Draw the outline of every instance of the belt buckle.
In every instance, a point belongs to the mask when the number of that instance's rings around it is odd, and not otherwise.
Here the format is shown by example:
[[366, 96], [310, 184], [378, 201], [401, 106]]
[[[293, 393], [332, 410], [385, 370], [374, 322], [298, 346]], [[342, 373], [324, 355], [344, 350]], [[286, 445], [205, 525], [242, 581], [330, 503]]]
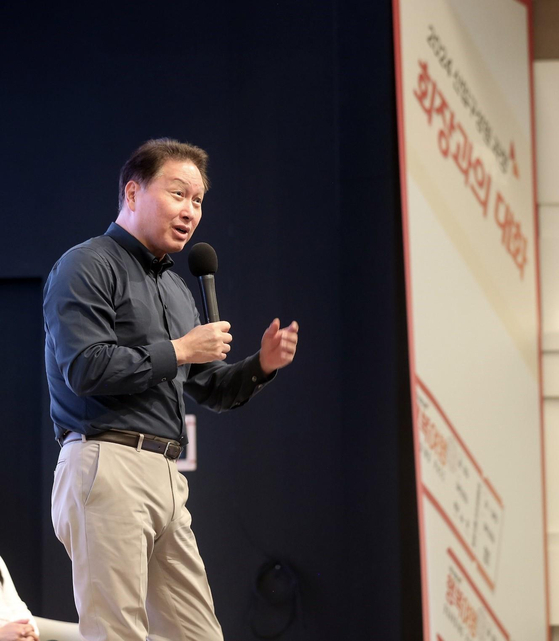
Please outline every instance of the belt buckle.
[[169, 457], [168, 456], [168, 450], [171, 443], [169, 440], [166, 444], [166, 446], [163, 455], [167, 458], [171, 458]]

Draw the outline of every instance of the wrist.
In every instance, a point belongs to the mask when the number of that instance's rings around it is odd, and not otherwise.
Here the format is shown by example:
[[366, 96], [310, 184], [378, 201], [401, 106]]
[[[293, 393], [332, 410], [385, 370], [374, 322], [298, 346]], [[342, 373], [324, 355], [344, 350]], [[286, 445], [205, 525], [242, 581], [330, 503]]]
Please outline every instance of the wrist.
[[263, 360], [262, 355], [260, 351], [259, 356], [259, 362], [260, 368], [264, 376], [267, 377], [269, 376], [277, 370], [277, 368], [273, 367], [272, 367], [267, 363], [265, 357]]
[[178, 366], [185, 364], [187, 361], [187, 355], [186, 350], [181, 339], [175, 339], [171, 341], [171, 345], [172, 343], [175, 352], [175, 356], [177, 361]]

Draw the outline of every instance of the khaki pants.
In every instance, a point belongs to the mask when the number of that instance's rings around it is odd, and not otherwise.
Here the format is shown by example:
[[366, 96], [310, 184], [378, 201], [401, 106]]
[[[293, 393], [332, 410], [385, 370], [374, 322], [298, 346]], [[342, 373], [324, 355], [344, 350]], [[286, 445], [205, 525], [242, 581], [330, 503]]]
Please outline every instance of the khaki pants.
[[188, 495], [188, 481], [178, 472], [176, 464], [162, 455], [107, 442], [93, 441], [67, 443], [61, 451], [56, 469], [52, 498], [52, 516], [55, 533], [64, 545], [72, 561], [75, 600], [80, 619], [80, 634], [89, 641], [223, 641], [223, 635], [216, 617], [204, 566], [191, 527], [191, 517], [185, 505]]

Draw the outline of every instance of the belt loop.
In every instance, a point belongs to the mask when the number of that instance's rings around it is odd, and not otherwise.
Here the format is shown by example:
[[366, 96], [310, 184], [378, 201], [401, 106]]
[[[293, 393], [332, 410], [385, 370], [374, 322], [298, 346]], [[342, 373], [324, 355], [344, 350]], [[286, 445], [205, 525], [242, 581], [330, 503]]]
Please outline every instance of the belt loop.
[[139, 434], [138, 443], [136, 449], [139, 453], [141, 451], [143, 442], [144, 440], [144, 434]]
[[82, 443], [85, 443], [87, 440], [86, 436], [87, 435], [83, 434], [81, 436]]
[[56, 438], [56, 440], [61, 448], [61, 450], [64, 444], [64, 441], [66, 437], [70, 432], [70, 430], [65, 430], [60, 437]]

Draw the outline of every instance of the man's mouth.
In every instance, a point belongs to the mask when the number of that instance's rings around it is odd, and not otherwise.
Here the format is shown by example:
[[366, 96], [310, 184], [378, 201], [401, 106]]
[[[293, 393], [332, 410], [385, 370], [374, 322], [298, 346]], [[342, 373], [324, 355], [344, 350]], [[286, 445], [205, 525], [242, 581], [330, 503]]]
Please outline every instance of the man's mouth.
[[174, 229], [182, 235], [186, 236], [189, 232], [188, 228], [184, 226], [176, 226]]

